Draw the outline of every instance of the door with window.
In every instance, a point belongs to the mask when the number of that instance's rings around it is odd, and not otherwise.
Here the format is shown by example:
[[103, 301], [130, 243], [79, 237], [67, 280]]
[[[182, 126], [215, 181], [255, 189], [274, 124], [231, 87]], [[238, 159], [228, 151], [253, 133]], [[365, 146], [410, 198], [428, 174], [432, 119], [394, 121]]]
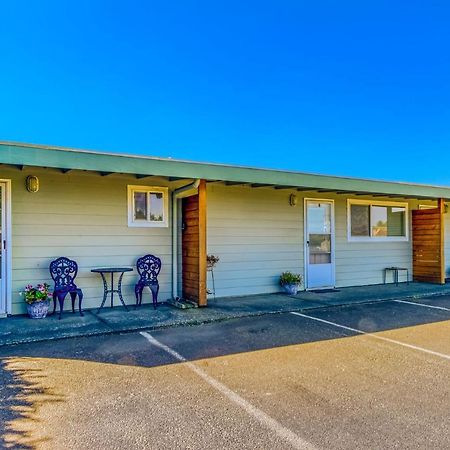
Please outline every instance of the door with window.
[[335, 281], [334, 240], [334, 206], [332, 201], [320, 200], [305, 200], [305, 237], [306, 245], [305, 252], [306, 274], [306, 289], [334, 287]]
[[0, 182], [0, 316], [7, 314], [7, 297], [6, 292], [7, 286], [6, 282], [7, 264], [7, 257], [6, 253], [7, 245], [7, 209], [6, 205], [7, 185], [5, 182]]

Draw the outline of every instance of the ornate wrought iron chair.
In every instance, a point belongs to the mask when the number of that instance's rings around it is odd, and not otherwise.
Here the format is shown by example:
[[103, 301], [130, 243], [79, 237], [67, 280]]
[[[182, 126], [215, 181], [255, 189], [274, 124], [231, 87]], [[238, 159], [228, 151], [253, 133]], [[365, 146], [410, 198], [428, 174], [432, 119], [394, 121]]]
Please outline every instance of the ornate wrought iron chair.
[[78, 270], [78, 266], [76, 262], [65, 257], [61, 257], [53, 261], [52, 261], [49, 268], [51, 276], [55, 284], [53, 294], [53, 300], [54, 306], [52, 315], [56, 310], [56, 300], [58, 299], [60, 310], [59, 315], [59, 319], [61, 319], [65, 297], [70, 294], [72, 305], [72, 312], [75, 312], [75, 301], [77, 294], [79, 300], [78, 304], [80, 316], [84, 315], [81, 307], [83, 296], [82, 290], [75, 285], [74, 281], [77, 275]]
[[153, 307], [156, 309], [158, 303], [157, 298], [159, 290], [158, 276], [161, 270], [161, 260], [156, 256], [148, 254], [142, 257], [137, 260], [137, 268], [140, 278], [135, 286], [136, 306], [140, 306], [142, 303], [142, 295], [144, 287], [149, 287], [151, 291], [152, 295]]

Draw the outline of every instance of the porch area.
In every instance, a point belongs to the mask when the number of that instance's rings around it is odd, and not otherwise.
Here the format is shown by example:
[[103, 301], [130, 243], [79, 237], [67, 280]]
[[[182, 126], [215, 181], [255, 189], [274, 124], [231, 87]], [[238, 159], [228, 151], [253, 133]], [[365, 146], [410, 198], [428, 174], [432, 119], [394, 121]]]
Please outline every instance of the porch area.
[[178, 309], [162, 302], [156, 311], [149, 305], [144, 305], [137, 309], [132, 309], [128, 312], [122, 307], [106, 308], [97, 314], [95, 309], [85, 311], [84, 317], [66, 311], [62, 320], [58, 320], [57, 315], [38, 320], [32, 320], [22, 315], [0, 320], [0, 346], [65, 338], [128, 332], [140, 330], [153, 330], [161, 328], [179, 326], [190, 326], [238, 318], [299, 311], [309, 311], [332, 306], [337, 307], [362, 303], [382, 302], [392, 300], [412, 300], [427, 297], [450, 295], [450, 282], [444, 285], [412, 282], [408, 284], [402, 282], [397, 286], [390, 284], [341, 288], [324, 292], [303, 291], [292, 297], [281, 293], [219, 298], [208, 301], [209, 308]]

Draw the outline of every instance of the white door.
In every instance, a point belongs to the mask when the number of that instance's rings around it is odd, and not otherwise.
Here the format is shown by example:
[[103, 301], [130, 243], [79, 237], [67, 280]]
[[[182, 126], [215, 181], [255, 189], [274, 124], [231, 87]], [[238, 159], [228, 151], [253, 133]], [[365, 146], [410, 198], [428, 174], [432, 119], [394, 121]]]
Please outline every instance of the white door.
[[333, 287], [335, 283], [334, 250], [334, 210], [332, 201], [323, 200], [305, 200], [305, 245], [306, 283], [306, 289]]
[[7, 200], [7, 184], [3, 182], [0, 182], [0, 316], [7, 314], [7, 294], [6, 296], [7, 288], [7, 262], [8, 260], [6, 252], [7, 248], [7, 232], [8, 220], [7, 213], [8, 215]]

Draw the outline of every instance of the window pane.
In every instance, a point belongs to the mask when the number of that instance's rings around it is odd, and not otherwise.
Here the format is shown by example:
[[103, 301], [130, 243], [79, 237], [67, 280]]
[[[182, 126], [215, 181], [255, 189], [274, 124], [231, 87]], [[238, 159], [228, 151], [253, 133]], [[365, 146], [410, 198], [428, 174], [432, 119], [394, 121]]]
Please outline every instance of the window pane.
[[147, 194], [144, 192], [134, 192], [134, 220], [146, 220], [147, 218]]
[[331, 234], [309, 234], [309, 264], [324, 264], [331, 263]]
[[161, 222], [165, 219], [163, 219], [164, 213], [164, 202], [163, 193], [157, 193], [151, 192], [150, 195], [150, 220], [153, 221]]
[[331, 233], [331, 205], [328, 203], [322, 203], [308, 202], [308, 208], [307, 212], [308, 220], [308, 233]]
[[372, 237], [383, 237], [387, 236], [387, 224], [388, 216], [387, 207], [381, 206], [372, 206]]
[[395, 236], [399, 237], [406, 236], [405, 222], [406, 214], [406, 209], [403, 207], [398, 207], [372, 206], [372, 219], [373, 225], [372, 227], [373, 237], [378, 237]]
[[406, 229], [405, 224], [406, 220], [406, 209], [403, 207], [388, 207], [387, 212], [388, 210], [387, 223], [387, 236], [406, 236]]
[[370, 237], [370, 205], [351, 205], [351, 236], [361, 237]]

